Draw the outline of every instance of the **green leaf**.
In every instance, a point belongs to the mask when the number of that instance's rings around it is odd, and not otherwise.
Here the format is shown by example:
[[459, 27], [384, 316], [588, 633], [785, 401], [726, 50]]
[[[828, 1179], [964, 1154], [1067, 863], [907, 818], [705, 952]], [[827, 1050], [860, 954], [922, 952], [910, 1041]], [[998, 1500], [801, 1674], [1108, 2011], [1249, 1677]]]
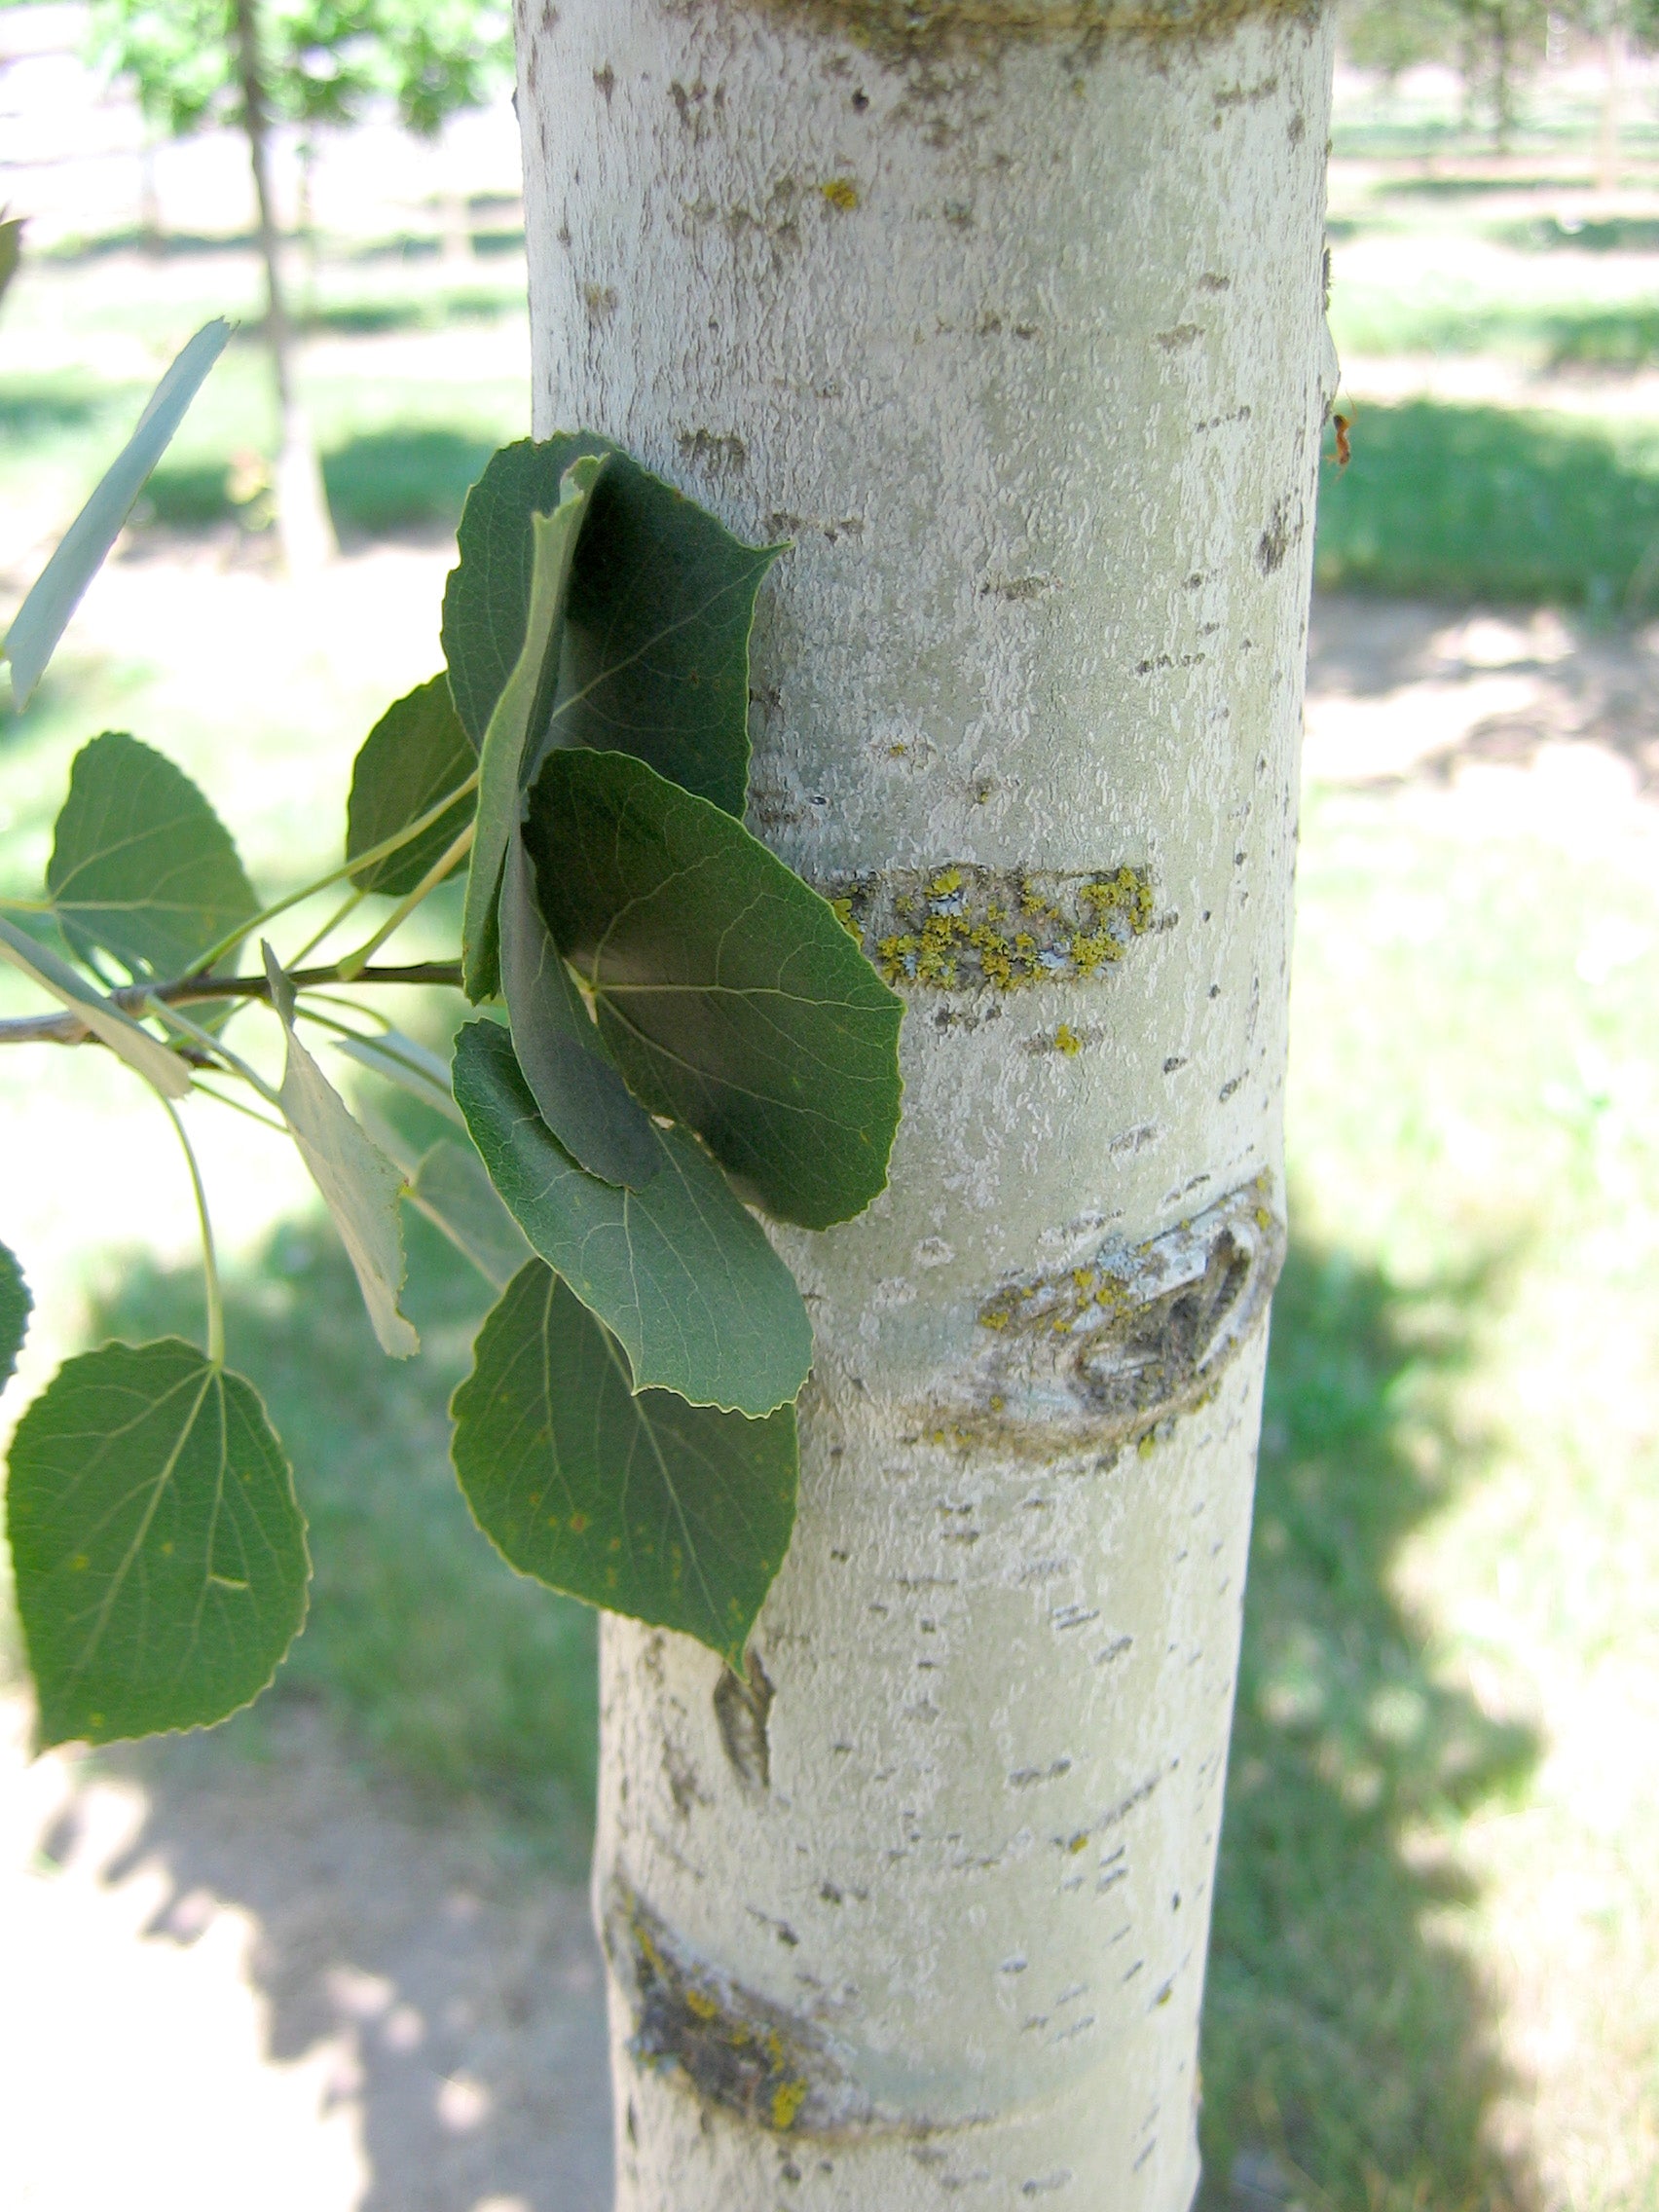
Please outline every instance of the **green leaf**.
[[387, 1355], [402, 1358], [419, 1351], [419, 1336], [397, 1308], [406, 1269], [398, 1205], [404, 1180], [399, 1171], [370, 1140], [295, 1034], [293, 987], [266, 944], [263, 950], [273, 1000], [286, 1035], [286, 1064], [278, 1095], [282, 1113], [351, 1261], [377, 1339]]
[[216, 318], [195, 334], [163, 376], [130, 437], [66, 534], [13, 620], [2, 649], [12, 666], [15, 706], [19, 710], [27, 703], [90, 580], [105, 559], [145, 482], [170, 441], [199, 387], [228, 340], [231, 325]]
[[471, 855], [462, 923], [463, 982], [475, 1003], [498, 988], [498, 899], [503, 861], [522, 815], [526, 743], [544, 670], [557, 649], [572, 553], [593, 484], [606, 464], [602, 456], [574, 461], [560, 481], [557, 505], [550, 514], [529, 517], [534, 552], [528, 619], [519, 652], [492, 712], [481, 745], [475, 840]]
[[608, 1183], [640, 1190], [658, 1170], [661, 1156], [650, 1118], [634, 1098], [605, 1051], [598, 1031], [549, 934], [536, 903], [530, 861], [521, 836], [511, 840], [503, 873], [499, 914], [501, 978], [518, 1063], [548, 1125], [580, 1165]]
[[601, 1033], [632, 1088], [647, 1107], [690, 1124], [746, 1191], [777, 1217], [818, 1229], [855, 1216], [883, 1189], [902, 1098], [897, 1049], [903, 1003], [879, 979], [828, 903], [717, 806], [681, 791], [627, 755], [580, 752], [550, 755], [532, 793], [525, 840], [535, 863], [540, 907], [558, 945], [595, 995]]
[[514, 444], [496, 454], [468, 497], [460, 529], [461, 561], [446, 588], [442, 635], [458, 710], [475, 735], [490, 716], [523, 638], [531, 571], [529, 516], [546, 507], [573, 456], [598, 452], [614, 457], [594, 495], [573, 566], [550, 729], [539, 716], [532, 733], [539, 751], [552, 744], [632, 752], [665, 776], [741, 817], [748, 775], [749, 644], [759, 584], [783, 548], [747, 546], [710, 515], [603, 439], [584, 433]]
[[663, 1165], [642, 1192], [611, 1188], [578, 1167], [549, 1131], [519, 1068], [505, 1028], [486, 1018], [465, 1025], [456, 1042], [454, 1090], [492, 1181], [535, 1248], [622, 1343], [637, 1389], [664, 1387], [688, 1399], [757, 1417], [795, 1397], [811, 1362], [811, 1326], [793, 1278], [697, 1141], [685, 1130], [657, 1131]]
[[9, 1248], [0, 1243], [0, 1390], [11, 1381], [25, 1337], [32, 1300], [18, 1262]]
[[[356, 756], [348, 807], [347, 857], [349, 861], [388, 841], [431, 810], [447, 793], [470, 778], [477, 763], [472, 745], [455, 711], [446, 677], [439, 675], [393, 703], [369, 733]], [[401, 898], [413, 891], [463, 829], [475, 809], [475, 794], [468, 793], [419, 836], [395, 853], [352, 870], [351, 881], [360, 890]]]
[[267, 1685], [303, 1621], [309, 1569], [304, 1528], [285, 1457], [254, 1389], [182, 1341], [167, 1340], [139, 1348], [114, 1344], [68, 1362], [20, 1420], [11, 1450], [7, 1511], [18, 1606], [39, 1699], [41, 1741], [48, 1745], [79, 1738], [94, 1743], [213, 1723], [251, 1701]]
[[201, 955], [257, 913], [259, 903], [242, 869], [233, 840], [195, 783], [163, 755], [125, 733], [105, 733], [85, 745], [73, 761], [69, 793], [57, 819], [46, 885], [68, 940], [83, 956], [101, 949], [116, 957], [135, 979], [184, 975]]
[[458, 532], [459, 565], [448, 574], [440, 633], [456, 710], [474, 746], [481, 746], [492, 716], [523, 648], [534, 575], [533, 516], [556, 511], [566, 471], [581, 457], [609, 458], [615, 450], [602, 437], [561, 435], [540, 443], [524, 439], [496, 452], [467, 495]]
[[579, 1600], [690, 1635], [739, 1667], [747, 1638], [788, 1548], [796, 1505], [797, 1441], [793, 1405], [757, 1420], [690, 1404], [669, 1390], [631, 1391], [621, 1349], [549, 1268], [534, 1260], [515, 1278], [478, 1335], [472, 1374], [455, 1394], [452, 1455], [464, 1494], [482, 1530], [515, 1568]]
[[23, 218], [0, 219], [0, 301], [4, 297], [17, 273], [20, 260]]
[[99, 1040], [166, 1097], [182, 1097], [193, 1088], [187, 1064], [132, 1020], [55, 952], [0, 916], [0, 954], [76, 1015]]
[[460, 1126], [465, 1125], [452, 1094], [448, 1065], [437, 1055], [393, 1028], [379, 1036], [337, 1039], [336, 1050]]
[[471, 1145], [441, 1138], [419, 1160], [407, 1196], [498, 1290], [503, 1289], [530, 1256], [530, 1246], [492, 1184], [480, 1159]]

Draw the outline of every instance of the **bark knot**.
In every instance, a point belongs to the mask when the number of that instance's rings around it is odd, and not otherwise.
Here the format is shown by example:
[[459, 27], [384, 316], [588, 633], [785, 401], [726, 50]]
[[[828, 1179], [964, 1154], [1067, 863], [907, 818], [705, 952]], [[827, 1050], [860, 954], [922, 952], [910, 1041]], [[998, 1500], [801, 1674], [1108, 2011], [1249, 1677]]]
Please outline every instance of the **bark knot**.
[[1090, 1261], [1058, 1272], [1009, 1278], [984, 1298], [977, 1310], [980, 1344], [951, 1403], [931, 1407], [926, 1417], [938, 1441], [978, 1441], [1051, 1457], [1056, 1448], [1106, 1451], [1146, 1440], [1163, 1422], [1207, 1401], [1233, 1359], [1265, 1317], [1285, 1251], [1284, 1226], [1270, 1202], [1272, 1182], [1265, 1175], [1158, 1236], [1136, 1244], [1119, 1239], [1104, 1244]]

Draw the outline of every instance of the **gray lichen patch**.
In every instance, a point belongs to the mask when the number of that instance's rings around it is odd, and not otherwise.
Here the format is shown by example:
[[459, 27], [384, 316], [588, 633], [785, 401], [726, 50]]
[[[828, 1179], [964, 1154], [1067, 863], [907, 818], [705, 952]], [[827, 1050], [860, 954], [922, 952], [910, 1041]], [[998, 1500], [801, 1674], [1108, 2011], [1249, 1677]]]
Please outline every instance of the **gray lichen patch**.
[[821, 2028], [758, 1995], [686, 1949], [643, 1900], [620, 1885], [612, 1885], [604, 1918], [607, 1951], [631, 2006], [634, 2027], [630, 2047], [636, 2059], [675, 2071], [694, 2095], [781, 2136], [831, 2134], [870, 2122], [871, 2103], [851, 2080]]
[[1009, 47], [1047, 39], [1084, 41], [1090, 47], [1109, 35], [1158, 42], [1210, 38], [1257, 18], [1315, 22], [1323, 11], [1318, 0], [743, 0], [743, 4], [844, 37], [888, 64], [901, 67], [957, 52], [993, 55]]
[[954, 863], [934, 869], [895, 869], [831, 881], [823, 889], [889, 983], [940, 992], [1007, 992], [1043, 982], [1075, 982], [1098, 977], [1121, 961], [1134, 940], [1160, 924], [1147, 870], [1129, 866], [1088, 872], [1015, 870]]
[[1088, 1263], [1054, 1272], [1010, 1278], [979, 1303], [977, 1319], [977, 1347], [952, 1402], [931, 1408], [922, 1436], [940, 1443], [986, 1443], [1050, 1456], [1057, 1449], [1108, 1451], [1144, 1440], [1165, 1422], [1208, 1400], [1230, 1363], [1264, 1319], [1283, 1260], [1285, 1233], [1265, 1176], [1161, 1235], [1138, 1244], [1108, 1242]]

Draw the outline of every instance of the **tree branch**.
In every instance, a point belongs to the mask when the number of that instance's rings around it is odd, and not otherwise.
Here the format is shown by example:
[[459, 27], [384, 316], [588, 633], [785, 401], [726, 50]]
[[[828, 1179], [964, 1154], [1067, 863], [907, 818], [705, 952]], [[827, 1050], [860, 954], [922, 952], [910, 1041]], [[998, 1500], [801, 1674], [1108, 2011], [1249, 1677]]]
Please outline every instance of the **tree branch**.
[[[107, 993], [111, 1002], [127, 1014], [140, 1018], [150, 1001], [172, 1005], [218, 1002], [231, 998], [269, 1002], [271, 995], [268, 979], [262, 975], [234, 977], [191, 977], [162, 983], [126, 985]], [[34, 1043], [79, 1044], [90, 1040], [91, 1032], [75, 1014], [63, 1014], [0, 1020], [0, 1045]], [[350, 985], [430, 984], [461, 986], [461, 976], [460, 963], [430, 962], [400, 966], [368, 967], [350, 979]], [[290, 979], [297, 990], [344, 985], [338, 965], [296, 972]]]

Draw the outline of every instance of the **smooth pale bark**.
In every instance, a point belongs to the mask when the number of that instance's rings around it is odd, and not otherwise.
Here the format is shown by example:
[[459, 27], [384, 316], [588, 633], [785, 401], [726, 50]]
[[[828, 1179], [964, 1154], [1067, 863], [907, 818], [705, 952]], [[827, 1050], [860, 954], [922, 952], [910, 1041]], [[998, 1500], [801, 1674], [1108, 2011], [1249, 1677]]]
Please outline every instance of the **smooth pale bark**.
[[[741, 1683], [687, 1641], [607, 1620], [596, 1901], [611, 1963], [619, 2206], [630, 2212], [756, 2212], [781, 2204], [879, 2212], [948, 2203], [1182, 2212], [1196, 2185], [1197, 2029], [1233, 1691], [1270, 1292], [1282, 1248], [1281, 1111], [1298, 748], [1316, 472], [1333, 365], [1320, 317], [1330, 26], [1317, 11], [1230, 5], [1186, 11], [1051, 5], [535, 0], [519, 23], [537, 424], [608, 432], [753, 537], [789, 537], [756, 634], [754, 826], [815, 883], [851, 896], [869, 941], [921, 940], [903, 1046], [907, 1093], [890, 1191], [855, 1225], [787, 1241], [817, 1326], [797, 1530]], [[1050, 955], [1043, 981], [1005, 992], [982, 977], [1024, 927]], [[1113, 958], [1079, 952], [1091, 900], [1121, 942]]]

